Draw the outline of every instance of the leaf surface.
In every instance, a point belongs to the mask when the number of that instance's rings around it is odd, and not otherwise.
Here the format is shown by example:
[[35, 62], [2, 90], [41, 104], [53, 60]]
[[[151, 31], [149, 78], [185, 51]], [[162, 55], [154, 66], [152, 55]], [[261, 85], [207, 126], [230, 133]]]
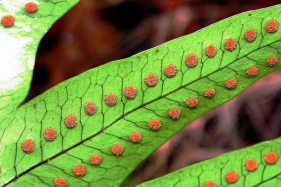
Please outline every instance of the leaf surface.
[[[265, 9], [244, 13], [224, 20], [192, 34], [171, 41], [152, 49], [145, 51], [126, 59], [115, 61], [85, 72], [54, 87], [20, 107], [2, 121], [0, 128], [0, 162], [2, 170], [0, 183], [12, 186], [53, 186], [55, 178], [60, 177], [65, 178], [70, 186], [118, 186], [135, 167], [155, 150], [188, 124], [206, 112], [232, 99], [256, 80], [278, 69], [281, 65], [271, 66], [265, 64], [268, 58], [274, 56], [280, 58], [280, 31], [269, 33], [265, 31], [265, 26], [268, 21], [273, 19], [280, 22], [280, 5]], [[124, 96], [124, 88], [133, 84], [138, 90], [135, 99], [129, 99]], [[47, 127], [52, 127], [58, 132], [55, 141], [45, 141], [44, 132]], [[186, 56], [191, 53], [198, 56], [198, 65], [190, 69], [185, 63]], [[27, 139], [32, 139], [35, 144], [34, 152], [26, 153], [22, 150], [22, 143]], [[147, 86], [144, 80], [149, 73], [155, 73], [158, 77], [158, 84], [152, 87]], [[97, 106], [97, 112], [93, 115], [86, 114], [84, 110], [84, 104], [92, 100]], [[103, 99], [107, 93], [115, 93], [118, 99], [116, 105], [108, 106]], [[65, 117], [70, 114], [74, 115], [77, 119], [76, 127], [69, 129], [64, 123]], [[167, 77], [164, 73], [164, 69], [169, 64], [173, 64], [178, 68], [175, 77]], [[251, 27], [257, 31], [257, 38], [251, 42], [245, 41], [244, 34]], [[224, 41], [233, 37], [237, 42], [237, 47], [232, 51], [227, 51], [224, 46]], [[78, 165], [84, 165], [88, 171], [83, 177], [74, 175], [73, 168]], [[152, 130], [147, 126], [150, 119], [159, 119], [162, 125], [159, 130]], [[143, 139], [138, 143], [132, 143], [129, 139], [129, 135], [135, 131], [140, 131]], [[118, 142], [124, 147], [123, 153], [117, 156], [112, 153], [110, 147]], [[198, 106], [194, 108], [186, 107], [186, 99], [190, 97], [196, 97], [200, 100]], [[103, 162], [97, 166], [93, 166], [88, 159], [95, 154], [103, 156]], [[172, 107], [182, 110], [179, 119], [171, 119], [167, 113]], [[212, 58], [206, 57], [205, 48], [213, 44], [217, 49], [216, 55]], [[238, 79], [238, 85], [233, 89], [225, 88], [225, 81], [230, 78]], [[260, 68], [257, 76], [248, 77], [246, 70], [253, 66]], [[214, 97], [208, 98], [204, 96], [204, 91], [209, 88], [213, 88], [216, 92]]]

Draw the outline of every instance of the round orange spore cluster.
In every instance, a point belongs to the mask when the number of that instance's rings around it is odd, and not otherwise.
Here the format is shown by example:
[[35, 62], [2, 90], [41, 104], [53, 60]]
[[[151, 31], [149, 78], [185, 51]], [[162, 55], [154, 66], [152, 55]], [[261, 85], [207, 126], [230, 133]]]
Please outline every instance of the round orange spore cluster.
[[90, 157], [90, 161], [93, 165], [97, 165], [101, 164], [101, 163], [103, 159], [104, 158], [100, 155], [93, 155]]
[[129, 140], [135, 143], [138, 142], [140, 142], [142, 138], [142, 133], [139, 131], [134, 131], [136, 132], [132, 132], [129, 137]]
[[204, 91], [204, 96], [209, 98], [214, 96], [215, 94], [215, 89], [211, 88], [209, 88]]
[[5, 27], [10, 27], [14, 25], [15, 19], [12, 15], [6, 15], [2, 17], [1, 20], [1, 24]]
[[23, 141], [22, 146], [22, 150], [27, 153], [30, 153], [34, 151], [35, 144], [33, 140], [31, 139], [27, 139]]
[[89, 115], [94, 115], [97, 111], [97, 106], [94, 102], [90, 101], [91, 102], [87, 102], [84, 106], [84, 108], [85, 112]]
[[109, 106], [112, 106], [116, 104], [117, 102], [117, 96], [113, 93], [109, 93], [105, 95], [104, 99], [105, 103]]
[[237, 47], [237, 43], [235, 39], [231, 38], [230, 38], [226, 40], [225, 41], [224, 46], [226, 50], [231, 51], [232, 51]]
[[123, 146], [122, 145], [117, 143], [117, 144], [112, 145], [111, 150], [112, 153], [118, 156], [119, 155], [123, 152]]
[[253, 67], [248, 68], [246, 72], [248, 75], [248, 76], [253, 77], [251, 76], [256, 76], [258, 73], [259, 69], [257, 67], [253, 66]]
[[230, 89], [232, 89], [236, 87], [238, 82], [237, 83], [237, 79], [235, 78], [231, 78], [225, 81], [225, 86]]
[[198, 105], [199, 101], [200, 100], [196, 97], [191, 97], [186, 100], [186, 105], [191, 108], [196, 107]]
[[279, 62], [278, 57], [274, 56], [272, 56], [268, 58], [266, 62], [269, 66], [276, 66], [278, 63]]
[[169, 116], [173, 119], [178, 119], [179, 118], [181, 113], [180, 109], [176, 108], [172, 108], [174, 109], [170, 109], [168, 113]]
[[73, 173], [78, 176], [84, 176], [85, 175], [87, 171], [85, 166], [83, 165], [78, 165], [73, 168]]
[[57, 133], [55, 129], [53, 127], [49, 127], [45, 129], [44, 134], [44, 138], [48, 141], [52, 141], [57, 137]]
[[217, 48], [213, 45], [209, 45], [209, 46], [205, 48], [205, 54], [210, 58], [214, 57], [215, 56], [217, 52]]
[[185, 62], [188, 67], [195, 67], [197, 65], [198, 61], [198, 57], [194, 54], [188, 54], [186, 58]]
[[158, 82], [158, 78], [156, 74], [152, 73], [148, 74], [145, 78], [145, 82], [148, 86], [152, 87], [150, 86], [155, 86]]
[[267, 163], [270, 164], [275, 164], [276, 163], [278, 159], [278, 155], [274, 152], [270, 152], [266, 154], [264, 158]]
[[234, 183], [238, 180], [238, 176], [237, 172], [233, 171], [229, 171], [226, 175], [225, 177], [229, 184], [230, 183]]
[[167, 65], [164, 69], [164, 74], [168, 77], [174, 77], [176, 75], [177, 71], [177, 67], [173, 64], [171, 64]]
[[35, 13], [38, 9], [38, 5], [36, 3], [32, 2], [28, 2], [27, 4], [26, 2], [25, 9], [27, 13]]
[[251, 171], [255, 171], [258, 167], [258, 163], [255, 159], [249, 158], [251, 159], [247, 159], [246, 164], [245, 163], [246, 170]]
[[127, 86], [126, 88], [125, 86], [124, 93], [125, 97], [131, 99], [136, 97], [137, 92], [137, 88], [133, 86]]
[[203, 187], [217, 187], [217, 184], [212, 180], [208, 180], [205, 182]]
[[244, 35], [245, 39], [250, 42], [254, 41], [257, 35], [257, 33], [255, 29], [251, 28], [252, 29], [247, 30]]
[[161, 121], [158, 119], [151, 119], [148, 123], [149, 128], [151, 128], [153, 130], [158, 130], [161, 126]]
[[66, 180], [66, 179], [59, 177], [55, 179], [54, 183], [56, 186], [57, 187], [67, 187], [68, 183]]
[[64, 122], [67, 128], [74, 128], [77, 124], [77, 119], [74, 115], [70, 114], [66, 116], [65, 117]]
[[275, 20], [271, 20], [267, 22], [265, 26], [265, 30], [270, 33], [273, 33], [277, 31], [279, 26], [278, 22]]

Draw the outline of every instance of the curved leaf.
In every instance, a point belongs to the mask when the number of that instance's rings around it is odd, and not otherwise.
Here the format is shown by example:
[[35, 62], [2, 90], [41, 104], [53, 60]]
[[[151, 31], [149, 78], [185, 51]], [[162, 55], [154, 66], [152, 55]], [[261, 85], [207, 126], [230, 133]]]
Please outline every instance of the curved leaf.
[[[215, 182], [219, 186], [225, 186], [229, 185], [226, 176], [229, 171], [235, 171], [238, 176], [238, 180], [232, 186], [242, 186], [246, 187], [257, 186], [261, 187], [278, 186], [280, 185], [281, 163], [280, 161], [275, 164], [268, 164], [264, 159], [266, 154], [273, 151], [279, 155], [280, 155], [280, 147], [281, 139], [279, 138], [272, 141], [260, 143], [253, 146], [247, 148], [222, 155], [218, 157], [197, 163], [179, 170], [160, 178], [138, 185], [141, 187], [145, 187], [154, 186], [152, 187], [160, 186], [164, 187], [165, 186], [204, 186], [206, 181], [211, 180]], [[256, 170], [250, 171], [246, 169], [246, 163], [248, 159], [255, 159], [258, 164]]]
[[0, 122], [9, 114], [17, 108], [24, 100], [28, 93], [30, 87], [37, 48], [41, 39], [54, 22], [64, 14], [69, 9], [78, 2], [78, 0], [50, 1], [38, 1], [38, 11], [34, 13], [27, 13], [24, 7], [27, 1], [23, 0], [18, 0], [14, 1], [10, 0], [0, 0], [0, 16], [1, 20], [5, 15], [11, 15], [15, 18], [15, 22], [13, 26], [7, 28], [0, 24], [0, 54], [1, 58], [0, 69]]
[[[269, 33], [264, 29], [267, 22], [273, 19], [280, 23], [280, 5], [266, 9], [244, 13], [219, 22], [195, 33], [171, 41], [152, 49], [143, 52], [126, 59], [115, 61], [85, 72], [56, 86], [19, 108], [2, 122], [0, 128], [1, 139], [0, 150], [0, 162], [2, 169], [0, 183], [11, 186], [53, 186], [55, 178], [60, 177], [65, 178], [70, 186], [118, 186], [131, 171], [143, 160], [166, 141], [192, 121], [208, 111], [230, 100], [256, 80], [279, 68], [281, 65], [269, 66], [266, 62], [269, 57], [275, 56], [280, 58], [279, 50], [280, 46], [279, 30], [273, 33]], [[124, 96], [124, 88], [132, 84], [138, 89], [136, 98], [130, 100]], [[58, 132], [55, 141], [45, 141], [44, 132], [47, 127], [52, 127]], [[191, 53], [198, 56], [198, 65], [192, 68], [186, 66], [185, 61], [186, 56]], [[27, 139], [32, 139], [36, 145], [33, 152], [25, 153], [22, 148], [22, 143]], [[97, 106], [97, 112], [93, 115], [86, 114], [84, 110], [84, 104], [92, 100]], [[146, 85], [144, 78], [151, 73], [158, 75], [158, 84], [152, 87]], [[115, 93], [118, 99], [116, 105], [108, 106], [103, 99], [107, 93]], [[77, 125], [73, 128], [67, 128], [64, 122], [66, 116], [71, 114], [77, 118]], [[174, 77], [167, 77], [163, 71], [168, 64], [174, 64], [178, 71]], [[250, 28], [255, 28], [257, 35], [256, 39], [251, 42], [245, 41], [244, 34]], [[232, 51], [225, 50], [224, 41], [233, 37], [237, 42], [237, 47]], [[76, 165], [84, 165], [88, 171], [85, 176], [76, 176], [72, 170]], [[129, 135], [135, 131], [140, 131], [143, 137], [140, 143], [132, 143], [129, 139]], [[162, 125], [158, 131], [152, 130], [147, 126], [150, 119], [159, 119]], [[186, 107], [186, 99], [190, 97], [196, 97], [200, 100], [198, 106], [194, 108]], [[103, 162], [97, 166], [93, 166], [88, 159], [95, 154], [103, 156]], [[182, 110], [179, 119], [171, 119], [167, 113], [172, 107]], [[233, 89], [227, 89], [224, 84], [229, 77], [238, 79], [238, 85]], [[123, 153], [116, 157], [111, 151], [111, 146], [118, 143], [124, 147]], [[209, 45], [213, 45], [218, 49], [216, 54], [213, 58], [206, 57], [205, 50]], [[257, 75], [250, 77], [246, 74], [246, 70], [255, 65], [260, 69]], [[204, 95], [204, 91], [210, 87], [216, 90], [215, 96], [209, 98]]]
[[[226, 177], [229, 171], [234, 171], [237, 173], [238, 177], [237, 181], [232, 186], [242, 186], [246, 187], [257, 186], [263, 187], [270, 186], [276, 186], [280, 185], [281, 163], [280, 161], [274, 164], [270, 164], [265, 161], [265, 155], [273, 151], [279, 155], [280, 155], [280, 148], [281, 139], [279, 138], [272, 141], [260, 143], [250, 147], [222, 155], [218, 157], [200, 162], [184, 168], [162, 177], [139, 185], [140, 187], [159, 186], [204, 186], [205, 182], [211, 180], [215, 182], [219, 186], [225, 186], [230, 185]], [[258, 163], [257, 167], [254, 171], [250, 171], [246, 169], [246, 163], [248, 159], [255, 159]]]

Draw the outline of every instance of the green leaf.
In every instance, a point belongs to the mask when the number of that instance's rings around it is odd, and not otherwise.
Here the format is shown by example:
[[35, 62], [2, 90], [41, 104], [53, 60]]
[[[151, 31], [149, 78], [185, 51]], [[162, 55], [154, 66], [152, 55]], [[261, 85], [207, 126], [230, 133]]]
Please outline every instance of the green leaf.
[[[269, 57], [274, 56], [280, 58], [280, 30], [270, 34], [264, 29], [267, 22], [273, 19], [280, 23], [280, 5], [265, 9], [244, 13], [219, 22], [195, 33], [171, 41], [152, 49], [143, 52], [126, 59], [115, 61], [85, 72], [56, 86], [18, 108], [1, 122], [0, 131], [1, 136], [0, 153], [1, 176], [0, 183], [11, 186], [53, 186], [57, 177], [65, 178], [70, 186], [118, 186], [134, 168], [160, 146], [189, 123], [208, 111], [232, 99], [256, 80], [278, 69], [281, 65], [269, 66], [266, 62]], [[135, 99], [127, 99], [124, 95], [124, 88], [133, 84], [138, 90]], [[58, 132], [55, 141], [45, 141], [44, 132], [47, 127], [52, 127]], [[198, 56], [198, 65], [192, 68], [186, 66], [185, 61], [186, 56], [191, 53]], [[33, 152], [25, 153], [22, 148], [22, 143], [27, 139], [32, 139], [36, 145]], [[84, 110], [84, 104], [92, 100], [97, 106], [97, 112], [93, 115], [86, 114]], [[156, 86], [147, 86], [144, 80], [149, 73], [155, 73], [158, 77], [158, 82]], [[177, 68], [177, 74], [173, 77], [167, 77], [163, 71], [168, 64], [174, 64]], [[71, 114], [77, 118], [77, 125], [73, 128], [67, 128], [64, 122], [66, 116]], [[251, 27], [257, 31], [257, 38], [251, 42], [245, 41], [244, 34]], [[105, 103], [104, 98], [107, 93], [115, 93], [118, 99], [115, 105], [109, 106]], [[232, 51], [227, 51], [224, 47], [225, 39], [234, 38], [237, 42], [237, 47]], [[72, 170], [76, 165], [84, 165], [88, 171], [85, 176], [76, 176]], [[162, 125], [159, 130], [152, 130], [147, 126], [150, 119], [159, 119]], [[129, 139], [129, 135], [135, 131], [140, 131], [143, 139], [138, 143], [132, 143]], [[185, 103], [188, 97], [196, 97], [200, 100], [198, 106], [194, 108], [187, 107]], [[214, 45], [217, 49], [217, 54], [212, 58], [206, 57], [204, 50], [210, 45]], [[93, 166], [90, 162], [90, 156], [97, 154], [103, 156], [103, 162], [97, 166]], [[172, 107], [182, 110], [179, 119], [171, 119], [167, 113]], [[124, 147], [124, 151], [118, 157], [111, 152], [111, 146], [118, 143]], [[225, 81], [230, 78], [238, 79], [238, 85], [233, 90], [225, 87]], [[250, 77], [246, 74], [246, 70], [255, 65], [260, 69], [257, 75]], [[208, 98], [204, 96], [204, 91], [210, 87], [216, 90], [215, 96]]]
[[[279, 138], [272, 141], [260, 143], [245, 149], [240, 150], [225, 154], [215, 158], [200, 162], [184, 168], [162, 177], [139, 185], [140, 187], [144, 187], [171, 186], [204, 186], [204, 183], [209, 180], [212, 180], [218, 184], [218, 186], [225, 186], [229, 185], [226, 176], [229, 171], [235, 171], [238, 176], [238, 181], [229, 186], [240, 186], [249, 187], [256, 186], [263, 187], [278, 186], [280, 185], [281, 163], [280, 161], [275, 164], [268, 164], [264, 158], [267, 153], [274, 151], [280, 156], [280, 147], [281, 139]], [[245, 166], [248, 159], [254, 159], [257, 161], [258, 165], [257, 169], [253, 171], [248, 171]]]
[[27, 13], [24, 7], [27, 2], [23, 0], [0, 0], [0, 16], [1, 18], [6, 15], [12, 15], [15, 19], [15, 24], [11, 27], [7, 28], [0, 24], [0, 54], [1, 58], [0, 73], [0, 121], [3, 121], [4, 118], [12, 112], [23, 102], [29, 91], [30, 87], [37, 48], [41, 39], [54, 22], [64, 14], [69, 9], [80, 0], [46, 1], [42, 0], [38, 2], [38, 11], [34, 13]]

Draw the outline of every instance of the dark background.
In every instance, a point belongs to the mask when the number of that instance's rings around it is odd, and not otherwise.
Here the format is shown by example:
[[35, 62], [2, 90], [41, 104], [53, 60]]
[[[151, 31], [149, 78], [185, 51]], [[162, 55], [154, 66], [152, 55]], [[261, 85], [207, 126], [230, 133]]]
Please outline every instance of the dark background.
[[[59, 83], [67, 79], [77, 75], [87, 70], [111, 61], [127, 57], [170, 40], [193, 32], [220, 20], [245, 11], [267, 7], [281, 2], [276, 0], [136, 0], [82, 0], [53, 25], [42, 40], [37, 53], [35, 67], [31, 89], [26, 101], [31, 99]], [[128, 177], [122, 186], [132, 186], [148, 180], [153, 179], [196, 162], [217, 156], [223, 153], [246, 147], [255, 143], [275, 138], [280, 136], [281, 108], [281, 71], [279, 70], [258, 81], [238, 96], [229, 102], [207, 113], [190, 124], [161, 147], [146, 160]]]

